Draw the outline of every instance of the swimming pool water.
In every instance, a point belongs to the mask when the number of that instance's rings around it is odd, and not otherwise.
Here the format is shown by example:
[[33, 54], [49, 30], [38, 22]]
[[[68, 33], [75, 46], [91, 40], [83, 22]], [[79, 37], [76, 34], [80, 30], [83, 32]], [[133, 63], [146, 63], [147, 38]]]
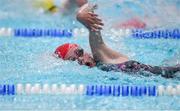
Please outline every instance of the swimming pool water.
[[[27, 38], [5, 37], [0, 37], [0, 84], [34, 83], [38, 83], [42, 84], [46, 83], [51, 84], [55, 83], [60, 84], [108, 84], [113, 85], [117, 84], [122, 85], [166, 85], [171, 84], [173, 85], [180, 84], [179, 78], [171, 79], [166, 79], [159, 76], [153, 76], [147, 77], [135, 75], [128, 75], [124, 73], [116, 72], [104, 72], [96, 68], [89, 68], [85, 66], [79, 66], [77, 62], [64, 61], [52, 57], [52, 54], [57, 46], [66, 42], [76, 43], [88, 50], [90, 52], [89, 42], [87, 36], [79, 36], [69, 38], [52, 38], [48, 37], [44, 38]], [[103, 31], [103, 37], [106, 43], [112, 48], [127, 55], [132, 59], [151, 65], [172, 65], [180, 63], [180, 41], [171, 39], [136, 39], [129, 37], [122, 38], [107, 34], [107, 30], [113, 26], [113, 23], [127, 19], [134, 15], [144, 19], [149, 24], [147, 28], [157, 27], [172, 28], [179, 27], [180, 21], [178, 21], [180, 17], [177, 13], [179, 10], [176, 5], [177, 0], [171, 1], [169, 0], [163, 1], [161, 5], [158, 0], [153, 2], [149, 0], [145, 1], [140, 0], [135, 2], [123, 0], [110, 0], [104, 1], [96, 0], [95, 3], [102, 4], [97, 11], [102, 17], [104, 21], [106, 21], [104, 30]], [[180, 97], [175, 96], [171, 97], [166, 96], [158, 97], [97, 97], [57, 95], [18, 95], [8, 97], [4, 96], [0, 96], [0, 110], [15, 109], [27, 109], [46, 110], [50, 109], [67, 110], [80, 110], [84, 109], [93, 110], [99, 109], [100, 110], [136, 109], [138, 110], [149, 109], [156, 110], [167, 109], [180, 110]], [[0, 27], [25, 28], [62, 28], [62, 29], [82, 27], [74, 18], [73, 16], [68, 17], [64, 17], [59, 14], [52, 15], [50, 14], [43, 14], [36, 11], [31, 5], [32, 0], [27, 0], [23, 1], [19, 0], [0, 0]], [[168, 6], [170, 11], [166, 13], [159, 13], [163, 10], [167, 10], [162, 4]], [[153, 7], [146, 12], [146, 8], [151, 6]], [[168, 15], [172, 16], [168, 18], [163, 18]], [[128, 12], [133, 14], [128, 16]], [[153, 21], [158, 21], [158, 23], [152, 22]], [[173, 9], [175, 11], [170, 13]]]

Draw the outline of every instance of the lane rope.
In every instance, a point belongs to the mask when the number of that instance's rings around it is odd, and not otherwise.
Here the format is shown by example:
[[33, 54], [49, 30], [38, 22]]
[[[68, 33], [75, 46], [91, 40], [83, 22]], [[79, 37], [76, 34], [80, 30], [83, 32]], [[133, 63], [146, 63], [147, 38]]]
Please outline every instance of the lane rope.
[[[88, 34], [88, 30], [84, 28], [65, 29], [47, 29], [25, 28], [19, 28], [15, 29], [11, 28], [6, 28], [2, 27], [4, 28], [0, 28], [0, 37], [48, 37], [46, 36], [51, 37], [64, 37], [81, 36], [87, 36]], [[130, 36], [131, 34], [131, 30], [129, 29], [111, 29], [109, 33], [109, 34], [117, 36]]]
[[57, 95], [63, 94], [64, 95], [77, 95], [96, 96], [122, 96], [120, 97], [127, 96], [153, 96], [180, 96], [180, 85], [170, 85], [166, 86], [162, 85], [155, 86], [147, 85], [148, 86], [128, 85], [87, 85], [79, 84], [81, 85], [69, 84], [71, 85], [63, 84], [38, 84], [40, 83], [30, 84], [31, 83], [23, 84], [20, 83], [16, 84], [0, 84], [0, 95], [4, 96], [7, 95], [38, 95], [42, 94]]
[[[52, 29], [48, 29], [32, 28], [18, 28], [12, 29], [14, 28], [7, 28], [3, 27], [1, 28], [0, 29], [0, 37], [25, 37], [29, 38], [34, 37], [71, 37], [76, 36], [74, 37], [81, 36], [88, 36], [88, 30], [84, 28], [64, 29], [55, 29], [57, 28]], [[106, 32], [102, 34], [105, 34], [106, 36], [121, 37], [131, 37], [137, 39], [180, 39], [180, 29], [177, 28], [173, 29], [154, 29], [150, 30], [136, 29], [117, 29], [111, 28], [111, 29], [106, 31]]]

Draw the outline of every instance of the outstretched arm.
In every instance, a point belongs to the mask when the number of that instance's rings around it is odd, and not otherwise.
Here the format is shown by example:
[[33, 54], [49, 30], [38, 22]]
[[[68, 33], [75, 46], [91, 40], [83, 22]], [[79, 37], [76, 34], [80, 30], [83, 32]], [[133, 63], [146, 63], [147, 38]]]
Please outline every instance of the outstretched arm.
[[85, 26], [88, 28], [89, 32], [89, 41], [91, 48], [92, 53], [94, 58], [97, 62], [108, 63], [115, 64], [124, 62], [128, 60], [129, 59], [125, 56], [113, 50], [108, 47], [107, 46], [104, 42], [101, 35], [100, 29], [102, 29], [101, 27], [103, 24], [101, 20], [97, 17], [99, 16], [93, 13], [88, 11], [91, 11], [93, 7], [92, 7], [87, 4], [83, 5], [85, 6], [82, 6], [77, 15], [77, 19]]

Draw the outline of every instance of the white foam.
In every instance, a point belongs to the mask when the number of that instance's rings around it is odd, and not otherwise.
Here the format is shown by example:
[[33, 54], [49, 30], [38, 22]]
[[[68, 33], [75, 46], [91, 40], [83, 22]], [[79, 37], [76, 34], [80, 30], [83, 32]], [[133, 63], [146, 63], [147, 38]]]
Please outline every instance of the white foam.
[[130, 29], [126, 29], [126, 36], [130, 35], [131, 34], [131, 30]]
[[130, 35], [131, 34], [131, 30], [129, 29], [116, 29], [112, 28], [111, 27], [110, 32], [112, 35], [113, 37], [113, 35], [117, 37], [126, 37]]
[[79, 29], [77, 28], [76, 27], [73, 31], [73, 35], [76, 36], [78, 36], [79, 32]]
[[46, 12], [45, 11], [44, 9], [40, 7], [38, 10], [38, 13], [42, 14]]
[[86, 31], [84, 28], [80, 28], [80, 32], [83, 33], [87, 32]]
[[119, 36], [123, 36], [124, 32], [123, 33], [123, 29], [119, 29]]

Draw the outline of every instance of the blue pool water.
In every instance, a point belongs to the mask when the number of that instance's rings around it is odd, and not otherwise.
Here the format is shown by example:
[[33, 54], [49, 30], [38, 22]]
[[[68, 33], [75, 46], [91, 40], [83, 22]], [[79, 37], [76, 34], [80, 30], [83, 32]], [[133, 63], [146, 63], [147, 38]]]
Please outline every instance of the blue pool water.
[[[135, 75], [128, 75], [124, 73], [116, 72], [104, 72], [96, 68], [89, 69], [87, 66], [79, 66], [77, 62], [64, 61], [52, 57], [52, 54], [57, 46], [66, 42], [76, 43], [79, 44], [90, 52], [87, 35], [85, 36], [78, 35], [71, 38], [52, 38], [48, 37], [44, 38], [27, 38], [5, 37], [0, 37], [0, 83], [10, 84], [25, 83], [38, 83], [42, 84], [46, 83], [51, 84], [55, 83], [60, 84], [108, 84], [113, 85], [117, 84], [122, 85], [166, 85], [170, 84], [175, 85], [180, 84], [180, 80], [178, 77], [174, 79], [166, 79], [159, 76], [155, 76], [147, 77]], [[107, 34], [108, 28], [113, 27], [113, 24], [130, 18], [134, 16], [141, 18], [147, 22], [147, 28], [153, 28], [157, 27], [164, 28], [176, 28], [180, 27], [180, 20], [178, 0], [153, 0], [153, 2], [150, 0], [145, 1], [141, 0], [135, 2], [123, 0], [94, 0], [99, 6], [97, 12], [106, 23], [103, 32], [103, 37], [106, 43], [112, 48], [129, 56], [129, 58], [151, 65], [172, 65], [180, 63], [180, 40], [166, 39], [136, 39], [129, 37], [123, 38]], [[173, 97], [164, 96], [160, 97], [99, 97], [55, 95], [18, 95], [16, 96], [0, 96], [0, 110], [13, 109], [33, 109], [35, 108], [41, 110], [43, 109], [78, 110], [86, 109], [90, 110], [94, 109], [105, 110], [111, 109], [115, 110], [120, 109], [135, 109], [139, 110], [150, 109], [156, 110], [167, 109], [180, 110], [180, 97], [175, 96]], [[50, 14], [43, 14], [36, 11], [37, 10], [31, 7], [32, 0], [0, 0], [0, 27], [23, 28], [60, 28], [65, 29], [70, 28], [70, 29], [82, 27], [75, 19], [74, 16], [64, 17], [59, 14], [52, 15]]]

